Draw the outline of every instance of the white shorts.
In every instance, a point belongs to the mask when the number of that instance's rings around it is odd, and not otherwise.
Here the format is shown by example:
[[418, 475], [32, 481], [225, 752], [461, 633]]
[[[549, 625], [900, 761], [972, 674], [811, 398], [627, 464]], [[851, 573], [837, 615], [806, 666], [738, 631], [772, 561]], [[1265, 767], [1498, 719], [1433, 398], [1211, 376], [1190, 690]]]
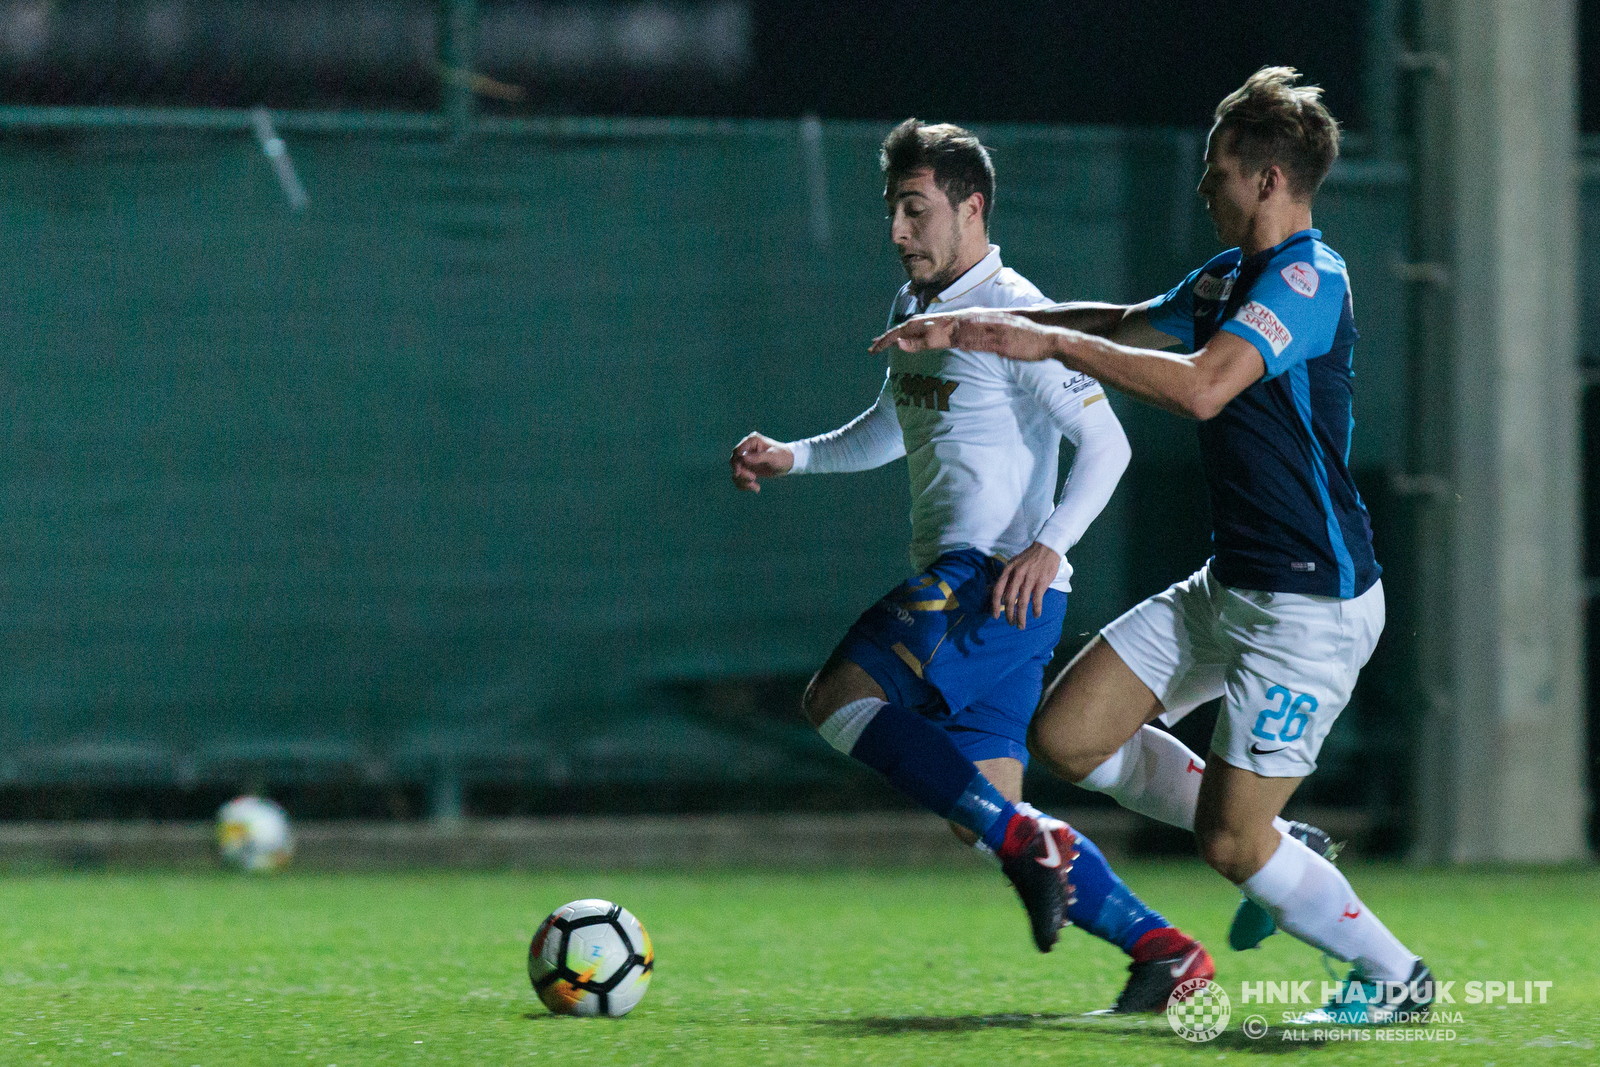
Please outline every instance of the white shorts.
[[1189, 578], [1140, 603], [1103, 629], [1102, 637], [1157, 697], [1165, 710], [1159, 719], [1170, 726], [1205, 701], [1221, 697], [1225, 700], [1211, 741], [1211, 752], [1229, 764], [1268, 777], [1302, 777], [1312, 772], [1324, 738], [1351, 696], [1359, 672], [1373, 652], [1386, 618], [1381, 581], [1354, 599], [1234, 589], [1221, 585], [1205, 566]]

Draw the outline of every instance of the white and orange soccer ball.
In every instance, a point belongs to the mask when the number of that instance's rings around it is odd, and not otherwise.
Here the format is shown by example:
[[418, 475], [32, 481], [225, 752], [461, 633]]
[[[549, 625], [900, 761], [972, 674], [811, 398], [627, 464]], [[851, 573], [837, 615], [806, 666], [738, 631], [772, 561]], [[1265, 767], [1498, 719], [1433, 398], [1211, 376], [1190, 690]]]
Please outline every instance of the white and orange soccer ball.
[[638, 1005], [647, 990], [654, 966], [654, 954], [650, 938], [638, 920], [623, 907], [602, 899], [582, 899], [562, 906], [545, 919], [534, 935], [529, 949], [528, 972], [534, 989], [547, 1008], [557, 1014], [621, 1017]]
[[280, 869], [288, 863], [293, 853], [294, 842], [287, 815], [283, 808], [270, 800], [255, 796], [240, 796], [222, 806], [217, 815], [216, 829], [219, 854], [224, 864], [235, 869], [252, 872], [268, 872]]

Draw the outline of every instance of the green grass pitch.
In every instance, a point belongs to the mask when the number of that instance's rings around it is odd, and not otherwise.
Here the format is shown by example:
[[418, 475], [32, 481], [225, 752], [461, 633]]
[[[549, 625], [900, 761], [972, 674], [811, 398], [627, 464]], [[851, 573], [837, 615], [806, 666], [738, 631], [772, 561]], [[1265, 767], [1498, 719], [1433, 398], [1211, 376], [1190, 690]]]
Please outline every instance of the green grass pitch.
[[[1318, 955], [1282, 934], [1244, 956], [1227, 952], [1223, 934], [1237, 894], [1198, 863], [1124, 863], [1120, 871], [1150, 902], [1218, 950], [1219, 978], [1235, 1002], [1229, 1030], [1207, 1045], [1183, 1041], [1162, 1018], [1098, 1021], [1078, 1017], [1114, 998], [1125, 966], [1118, 952], [1071, 929], [1048, 957], [1032, 951], [1020, 909], [995, 870], [985, 867], [802, 873], [285, 875], [263, 879], [210, 875], [20, 875], [0, 879], [0, 1062], [7, 1065], [146, 1064], [175, 1065], [554, 1064], [1157, 1064], [1208, 1063], [1270, 1053], [1292, 1060], [1368, 1064], [1592, 1064], [1600, 1061], [1600, 871], [1423, 871], [1373, 865], [1349, 868], [1359, 892], [1447, 980], [1465, 981], [1554, 981], [1546, 1005], [1456, 1005], [1453, 1042], [1288, 1044], [1277, 1029], [1252, 1042], [1241, 1030], [1240, 982], [1325, 977]], [[524, 971], [528, 939], [549, 909], [586, 895], [624, 902], [648, 926], [659, 954], [655, 982], [640, 1008], [623, 1020], [553, 1018], [534, 999]]]

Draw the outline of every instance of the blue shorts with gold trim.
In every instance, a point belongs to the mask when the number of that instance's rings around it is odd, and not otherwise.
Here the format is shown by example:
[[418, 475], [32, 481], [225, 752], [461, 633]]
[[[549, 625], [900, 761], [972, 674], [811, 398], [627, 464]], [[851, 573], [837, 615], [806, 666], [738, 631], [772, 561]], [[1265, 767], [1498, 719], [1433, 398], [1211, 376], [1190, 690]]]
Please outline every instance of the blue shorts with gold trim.
[[990, 618], [988, 597], [1005, 563], [971, 549], [944, 554], [924, 573], [906, 581], [861, 615], [834, 653], [859, 665], [882, 687], [890, 701], [928, 717], [943, 726], [970, 760], [1010, 757], [1027, 763], [1026, 733], [1041, 696], [1044, 671], [1060, 638], [1068, 595], [1055, 589], [1045, 593], [1042, 617], [1028, 617], [1026, 628], [1019, 631], [1004, 619]]

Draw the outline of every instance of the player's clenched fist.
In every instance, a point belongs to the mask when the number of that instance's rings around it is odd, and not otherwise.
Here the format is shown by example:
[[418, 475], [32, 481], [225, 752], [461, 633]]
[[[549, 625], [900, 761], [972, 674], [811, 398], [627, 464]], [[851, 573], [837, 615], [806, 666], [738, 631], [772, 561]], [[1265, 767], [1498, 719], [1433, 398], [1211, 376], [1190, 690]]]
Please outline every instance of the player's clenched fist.
[[755, 492], [760, 492], [759, 479], [780, 476], [787, 473], [793, 466], [794, 459], [793, 452], [782, 444], [753, 431], [738, 443], [730, 458], [733, 481], [738, 489]]

